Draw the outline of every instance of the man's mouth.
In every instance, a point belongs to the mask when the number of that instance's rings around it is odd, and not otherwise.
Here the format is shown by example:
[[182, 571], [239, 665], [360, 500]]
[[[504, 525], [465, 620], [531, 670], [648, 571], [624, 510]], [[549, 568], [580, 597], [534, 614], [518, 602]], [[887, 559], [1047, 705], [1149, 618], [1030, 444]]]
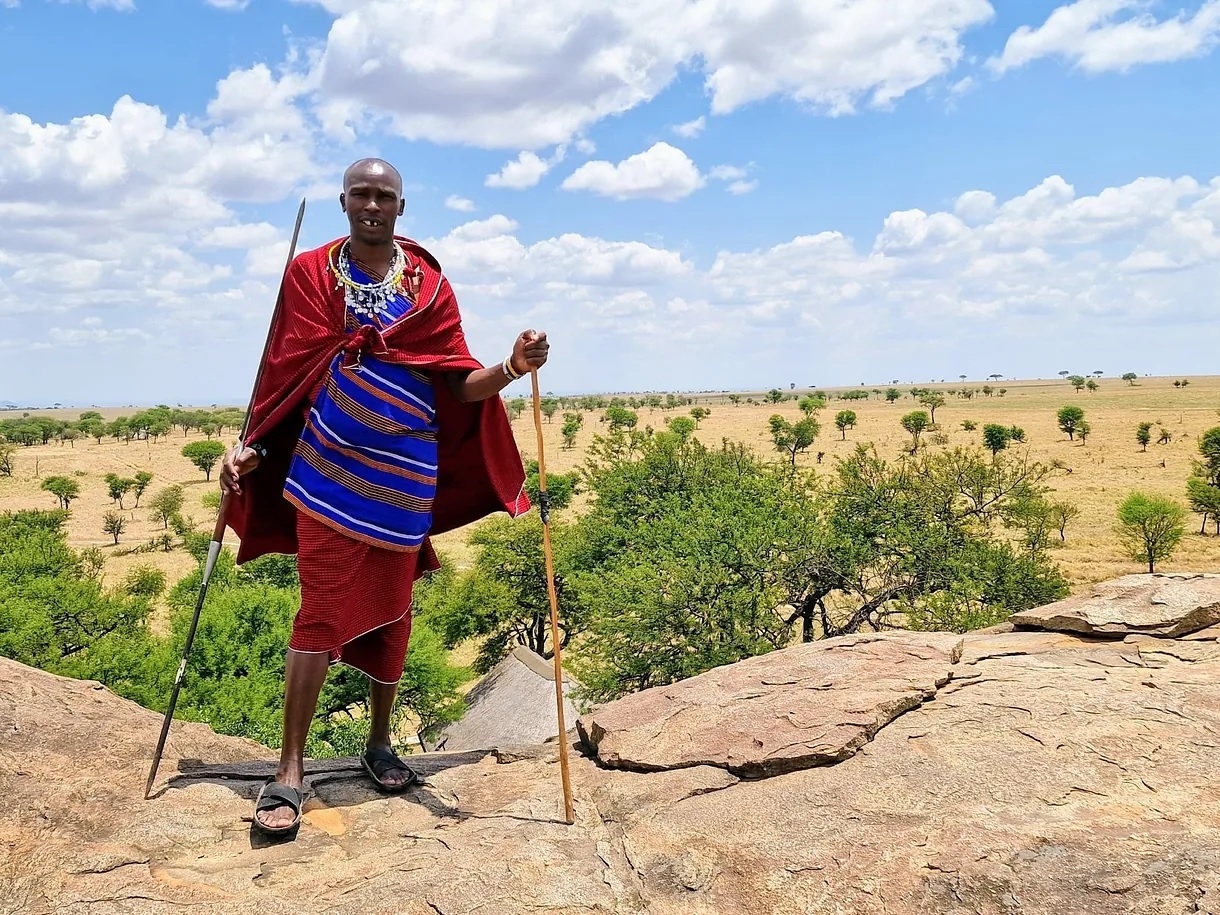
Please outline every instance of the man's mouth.
[[363, 217], [358, 221], [363, 225], [370, 227], [379, 227], [383, 224], [381, 220], [368, 217]]

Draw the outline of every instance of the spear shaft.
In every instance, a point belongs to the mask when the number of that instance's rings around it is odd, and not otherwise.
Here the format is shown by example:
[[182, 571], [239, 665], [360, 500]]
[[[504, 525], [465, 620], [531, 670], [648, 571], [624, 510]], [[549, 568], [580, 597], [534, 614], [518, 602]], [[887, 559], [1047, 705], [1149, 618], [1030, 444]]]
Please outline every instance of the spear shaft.
[[[209, 547], [199, 591], [183, 652], [177, 671], [145, 788], [145, 800], [149, 797], [160, 765], [201, 613], [205, 601], [210, 579], [221, 549], [226, 528], [226, 517], [230, 496], [226, 490], [222, 497], [212, 538]], [[294, 258], [307, 201], [303, 198], [299, 207], [276, 303], [251, 395], [242, 424], [239, 443], [244, 444], [256, 395], [264, 372], [266, 360], [282, 310], [284, 278]]]

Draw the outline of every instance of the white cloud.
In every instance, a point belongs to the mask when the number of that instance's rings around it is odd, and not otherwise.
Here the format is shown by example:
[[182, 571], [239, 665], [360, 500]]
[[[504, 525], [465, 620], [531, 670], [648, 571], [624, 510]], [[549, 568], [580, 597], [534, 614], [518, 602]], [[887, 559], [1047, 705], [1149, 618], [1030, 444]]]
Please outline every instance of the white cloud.
[[444, 206], [449, 209], [459, 212], [471, 212], [475, 210], [476, 206], [472, 200], [456, 195], [448, 195], [444, 202]]
[[[963, 192], [950, 212], [896, 211], [885, 219], [874, 237], [860, 244], [836, 231], [803, 236], [755, 251], [725, 250], [704, 270], [664, 247], [568, 235], [526, 244], [506, 216], [472, 223], [434, 241], [468, 313], [475, 313], [478, 340], [498, 341], [524, 326], [544, 326], [562, 346], [570, 386], [600, 389], [755, 384], [767, 365], [802, 365], [814, 345], [825, 357], [824, 378], [855, 381], [861, 365], [906, 360], [894, 375], [932, 370], [910, 348], [911, 338], [936, 340], [939, 355], [972, 360], [988, 340], [1030, 338], [1022, 356], [1032, 363], [1063, 339], [1088, 350], [1116, 351], [1147, 334], [1132, 327], [1156, 325], [1158, 342], [1172, 337], [1177, 326], [1185, 343], [1175, 357], [1204, 364], [1208, 349], [1197, 327], [1211, 321], [1212, 290], [1220, 283], [1220, 181], [1147, 177], [1084, 196], [1056, 175], [1002, 202], [986, 191]], [[614, 335], [616, 360], [604, 363], [608, 335]], [[723, 354], [715, 373], [707, 370], [709, 350]], [[716, 373], [731, 363], [741, 371], [728, 378]]]
[[[407, 138], [525, 149], [566, 142], [589, 125], [653, 99], [685, 69], [701, 72], [715, 114], [773, 95], [787, 96], [826, 114], [847, 114], [862, 104], [881, 108], [952, 70], [962, 57], [961, 34], [989, 20], [994, 13], [988, 0], [769, 0], [750, 4], [720, 0], [558, 0], [543, 4], [514, 0], [490, 0], [455, 11], [451, 5], [393, 0], [312, 0], [335, 16], [319, 66], [320, 83], [331, 124], [356, 122], [365, 108], [389, 115], [393, 129]], [[404, 53], [400, 30], [407, 9], [414, 33], [429, 36]]]
[[207, 4], [218, 9], [229, 11], [242, 11], [248, 7], [250, 0], [206, 0]]
[[682, 137], [687, 138], [694, 138], [699, 136], [704, 130], [706, 126], [706, 116], [700, 116], [692, 120], [676, 125], [672, 128], [673, 132]]
[[[90, 9], [96, 10], [101, 9], [111, 9], [123, 12], [134, 11], [136, 7], [134, 0], [56, 0], [61, 3], [68, 2], [83, 3]], [[4, 3], [4, 5], [15, 7], [19, 5], [19, 2]]]
[[506, 163], [499, 172], [487, 176], [484, 183], [486, 187], [520, 190], [535, 186], [554, 164], [563, 158], [562, 152], [557, 153], [558, 158], [553, 161], [543, 159], [533, 152], [523, 150], [517, 158]]
[[968, 223], [973, 224], [983, 221], [992, 217], [996, 208], [996, 197], [988, 191], [967, 191], [959, 196], [955, 202], [954, 209], [955, 214]]
[[738, 196], [750, 193], [758, 187], [758, 180], [746, 180], [749, 173], [749, 168], [731, 165], [723, 164], [715, 166], [709, 170], [708, 174], [712, 179], [728, 182], [727, 191], [731, 194]]
[[73, 346], [127, 344], [137, 341], [149, 341], [153, 337], [144, 329], [127, 327], [109, 328], [97, 326], [97, 322], [82, 322], [83, 327], [75, 328], [51, 327], [48, 332], [48, 339], [56, 345]]
[[1207, 53], [1220, 41], [1220, 0], [1206, 0], [1192, 16], [1182, 9], [1170, 18], [1159, 20], [1151, 13], [1146, 0], [1076, 0], [1055, 9], [1040, 27], [1021, 26], [1008, 39], [1002, 53], [987, 62], [992, 70], [1001, 73], [1044, 57], [1053, 56], [1061, 57], [1088, 72], [1123, 71], [1140, 64], [1170, 62]]
[[214, 226], [199, 241], [200, 246], [224, 248], [245, 248], [266, 244], [280, 239], [282, 231], [266, 222]]
[[683, 151], [664, 142], [658, 142], [644, 152], [633, 155], [616, 164], [602, 160], [585, 163], [563, 181], [562, 188], [566, 190], [586, 190], [617, 199], [653, 198], [668, 201], [675, 201], [687, 196], [704, 185], [705, 180], [695, 165]]
[[[246, 203], [275, 202], [320, 176], [311, 126], [294, 105], [306, 89], [300, 77], [258, 67], [235, 72], [219, 82], [205, 120], [169, 119], [159, 108], [122, 96], [108, 113], [91, 114], [60, 123], [38, 123], [21, 114], [0, 112], [0, 223], [5, 241], [0, 256], [0, 336], [27, 340], [32, 345], [138, 342], [143, 334], [159, 338], [188, 365], [187, 351], [199, 354], [229, 333], [247, 336], [252, 323], [264, 322], [287, 251], [287, 227], [242, 218]], [[64, 206], [47, 207], [51, 198], [66, 201]]]

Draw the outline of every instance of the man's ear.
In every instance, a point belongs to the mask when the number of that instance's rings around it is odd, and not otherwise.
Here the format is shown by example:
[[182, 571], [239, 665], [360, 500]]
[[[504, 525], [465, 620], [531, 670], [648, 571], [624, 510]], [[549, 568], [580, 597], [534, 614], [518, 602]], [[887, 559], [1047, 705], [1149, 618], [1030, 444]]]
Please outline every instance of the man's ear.
[[405, 210], [405, 199], [400, 199], [400, 202], [397, 215], [402, 216]]
[[342, 211], [346, 213], [346, 208], [345, 193], [341, 193], [338, 198]]

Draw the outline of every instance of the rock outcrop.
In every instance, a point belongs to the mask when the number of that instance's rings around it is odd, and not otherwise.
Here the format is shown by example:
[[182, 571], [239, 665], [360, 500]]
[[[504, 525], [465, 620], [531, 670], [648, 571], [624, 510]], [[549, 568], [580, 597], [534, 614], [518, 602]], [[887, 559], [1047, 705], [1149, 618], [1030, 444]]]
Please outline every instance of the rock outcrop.
[[1017, 627], [1055, 630], [1110, 637], [1138, 634], [1171, 637], [1183, 636], [1220, 623], [1220, 574], [1175, 574], [1158, 575], [1129, 575], [1097, 585], [1089, 594], [1071, 597], [1052, 604], [1014, 614], [1010, 620]]
[[190, 911], [271, 915], [298, 911], [461, 915], [519, 913], [900, 915], [1119, 915], [1220, 914], [1220, 625], [1205, 624], [1207, 598], [1180, 600], [1182, 576], [1130, 576], [1109, 587], [1122, 598], [1072, 617], [1060, 606], [1041, 617], [1048, 622], [1085, 617], [1105, 636], [1041, 629], [1032, 613], [992, 630], [965, 635], [890, 633], [797, 646], [598, 708], [579, 724], [590, 745], [571, 759], [578, 823], [563, 825], [555, 745], [417, 756], [426, 784], [401, 797], [377, 796], [351, 760], [312, 764], [313, 798], [296, 841], [268, 844], [249, 833], [250, 802], [272, 767], [270, 751], [191, 724], [176, 725], [154, 798], [141, 795], [159, 717], [96, 687], [0, 661], [0, 913], [109, 915]]

